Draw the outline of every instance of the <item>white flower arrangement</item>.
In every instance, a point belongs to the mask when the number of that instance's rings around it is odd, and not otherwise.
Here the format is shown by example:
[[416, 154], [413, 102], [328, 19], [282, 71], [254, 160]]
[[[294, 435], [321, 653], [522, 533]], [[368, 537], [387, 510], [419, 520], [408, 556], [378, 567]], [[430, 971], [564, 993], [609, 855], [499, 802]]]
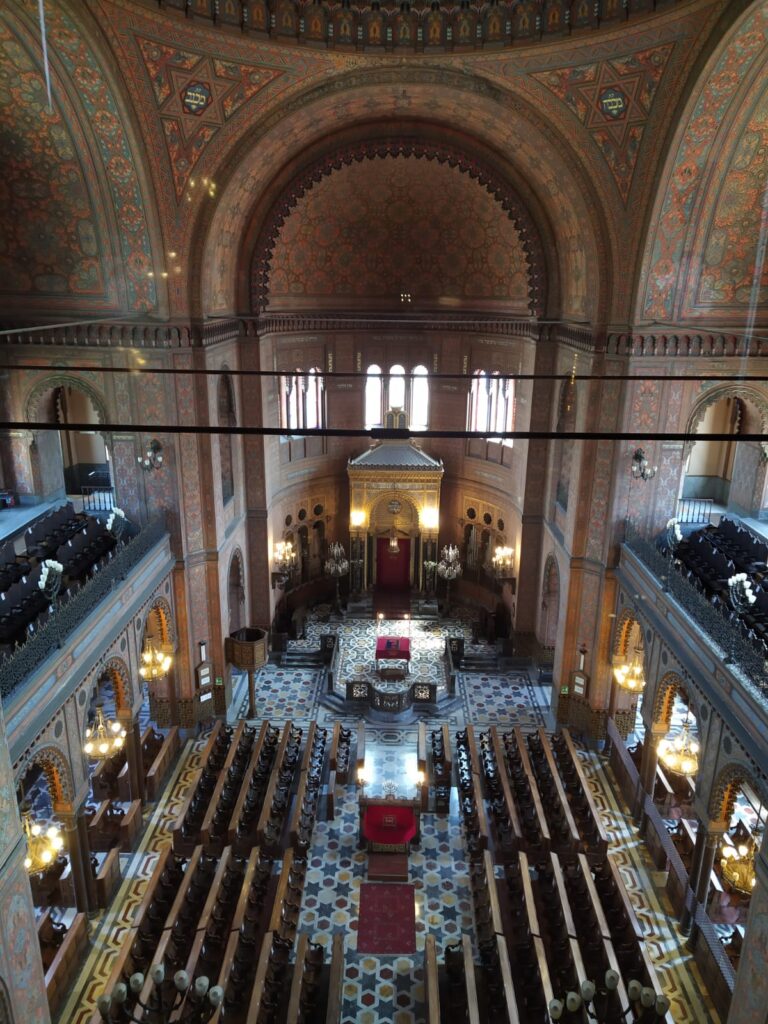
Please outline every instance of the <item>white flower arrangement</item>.
[[50, 559], [46, 559], [42, 564], [40, 577], [38, 581], [38, 585], [39, 589], [44, 590], [49, 576], [52, 572], [59, 575], [63, 574], [64, 568], [63, 564], [57, 561]]
[[678, 519], [673, 517], [674, 518], [669, 519], [666, 525], [666, 530], [671, 532], [670, 536], [674, 536], [675, 543], [679, 543], [682, 541], [683, 537], [682, 531], [680, 527], [680, 523]]
[[117, 519], [125, 520], [125, 514], [123, 510], [117, 507], [113, 506], [106, 523], [106, 530], [111, 531]]

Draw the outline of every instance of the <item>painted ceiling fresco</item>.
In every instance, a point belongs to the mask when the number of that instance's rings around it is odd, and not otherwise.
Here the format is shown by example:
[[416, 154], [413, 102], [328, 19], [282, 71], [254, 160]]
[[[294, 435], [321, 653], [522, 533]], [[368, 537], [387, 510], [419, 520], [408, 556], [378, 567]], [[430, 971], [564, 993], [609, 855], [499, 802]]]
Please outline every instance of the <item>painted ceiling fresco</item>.
[[[65, 11], [54, 5], [47, 20], [49, 46], [56, 57], [52, 65], [53, 105], [48, 109], [44, 78], [39, 62], [39, 45], [21, 12], [34, 13], [38, 7], [29, 0], [20, 0], [19, 7], [0, 10], [0, 144], [4, 171], [0, 185], [0, 208], [6, 212], [0, 261], [0, 290], [45, 297], [46, 304], [56, 308], [75, 305], [79, 308], [149, 310], [156, 302], [154, 283], [146, 276], [151, 263], [147, 227], [134, 162], [115, 101], [98, 61]], [[117, 223], [121, 261], [114, 261], [109, 241], [114, 217]], [[76, 93], [79, 106], [69, 98]]]
[[672, 154], [653, 239], [642, 314], [663, 323], [679, 318], [743, 316], [746, 308], [757, 299], [764, 305], [768, 296], [768, 283], [764, 271], [762, 282], [755, 282], [755, 267], [759, 245], [765, 245], [761, 227], [765, 213], [768, 166], [768, 132], [766, 116], [768, 101], [768, 2], [754, 6], [735, 29], [692, 100], [693, 108]]
[[272, 256], [269, 295], [272, 309], [315, 301], [397, 303], [401, 293], [410, 293], [413, 302], [482, 301], [504, 302], [523, 312], [528, 310], [528, 265], [518, 231], [489, 192], [457, 168], [424, 159], [396, 157], [351, 164], [323, 179], [301, 198], [279, 232]]

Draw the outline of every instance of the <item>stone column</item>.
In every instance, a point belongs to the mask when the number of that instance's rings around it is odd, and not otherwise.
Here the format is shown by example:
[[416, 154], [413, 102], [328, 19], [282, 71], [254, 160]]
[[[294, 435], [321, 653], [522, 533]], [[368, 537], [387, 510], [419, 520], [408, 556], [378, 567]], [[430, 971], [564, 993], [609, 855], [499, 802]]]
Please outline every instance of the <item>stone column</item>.
[[644, 812], [645, 799], [646, 795], [652, 798], [655, 787], [656, 772], [658, 764], [658, 740], [667, 733], [667, 723], [653, 723], [649, 728], [647, 725], [644, 739], [639, 776], [639, 788], [633, 810], [634, 817], [640, 821], [640, 830], [642, 834], [647, 824], [647, 817]]
[[141, 739], [138, 720], [138, 716], [133, 716], [129, 710], [119, 710], [117, 716], [126, 731], [125, 747], [128, 766], [131, 799], [138, 799], [144, 802], [145, 798], [144, 772], [142, 760]]
[[54, 814], [61, 821], [65, 836], [65, 849], [69, 859], [75, 895], [76, 908], [80, 912], [88, 914], [91, 910], [96, 910], [95, 905], [91, 907], [88, 894], [87, 877], [86, 872], [90, 873], [90, 864], [84, 862], [80, 843], [77, 815], [74, 811], [64, 811], [57, 809]]
[[744, 941], [727, 1024], [765, 1024], [768, 1019], [768, 972], [765, 967], [768, 962], [768, 849], [764, 838], [760, 851], [755, 856], [756, 884], [752, 894]]
[[95, 879], [90, 860], [91, 851], [87, 829], [87, 820], [82, 806], [76, 814], [78, 843], [84, 870], [88, 902], [92, 913], [96, 912], [98, 906]]
[[684, 932], [690, 924], [691, 931], [688, 943], [693, 948], [698, 930], [695, 921], [695, 913], [697, 904], [707, 907], [712, 872], [718, 847], [727, 828], [727, 822], [703, 822], [699, 818], [694, 852], [689, 879], [690, 890], [681, 921], [681, 928]]

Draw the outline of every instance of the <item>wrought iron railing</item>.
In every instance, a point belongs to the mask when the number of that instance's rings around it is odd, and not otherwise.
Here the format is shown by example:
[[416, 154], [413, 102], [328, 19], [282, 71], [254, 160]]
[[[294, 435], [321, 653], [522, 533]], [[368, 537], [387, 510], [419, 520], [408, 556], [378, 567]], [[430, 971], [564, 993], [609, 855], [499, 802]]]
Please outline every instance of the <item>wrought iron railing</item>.
[[5, 700], [29, 678], [32, 674], [53, 652], [62, 647], [68, 636], [73, 633], [139, 562], [161, 539], [167, 532], [164, 520], [154, 520], [126, 541], [106, 566], [98, 571], [70, 600], [59, 606], [45, 623], [19, 647], [0, 662], [0, 696]]
[[768, 706], [768, 665], [761, 651], [752, 644], [698, 592], [679, 571], [673, 558], [662, 553], [654, 542], [639, 535], [631, 522], [626, 523], [625, 544], [653, 574], [659, 581], [663, 591], [667, 593], [684, 608], [694, 622], [722, 653], [724, 662], [739, 671], [747, 686], [764, 705]]
[[709, 524], [711, 521], [712, 511], [714, 503], [713, 499], [707, 498], [684, 498], [678, 500], [677, 513], [678, 520], [683, 524]]
[[85, 486], [81, 488], [83, 507], [83, 512], [102, 511], [110, 511], [114, 504], [114, 488], [108, 487]]

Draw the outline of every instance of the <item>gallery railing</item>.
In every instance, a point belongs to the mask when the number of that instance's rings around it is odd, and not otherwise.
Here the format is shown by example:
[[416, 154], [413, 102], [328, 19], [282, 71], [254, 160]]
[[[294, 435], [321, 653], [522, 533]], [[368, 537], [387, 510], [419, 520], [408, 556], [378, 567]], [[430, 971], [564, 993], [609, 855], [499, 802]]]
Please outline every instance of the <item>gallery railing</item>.
[[717, 610], [708, 601], [680, 572], [674, 558], [664, 554], [653, 541], [641, 536], [631, 522], [626, 521], [625, 544], [651, 572], [659, 581], [662, 591], [670, 595], [690, 616], [693, 621], [701, 630], [723, 653], [724, 663], [737, 670], [750, 688], [764, 705], [768, 708], [768, 665], [762, 653], [752, 644]]
[[46, 622], [38, 628], [24, 643], [0, 662], [0, 696], [5, 699], [27, 680], [32, 674], [53, 652], [62, 647], [65, 641], [145, 556], [167, 533], [165, 521], [158, 519], [146, 525], [124, 543], [108, 564], [87, 581], [78, 592], [65, 603], [59, 604]]

